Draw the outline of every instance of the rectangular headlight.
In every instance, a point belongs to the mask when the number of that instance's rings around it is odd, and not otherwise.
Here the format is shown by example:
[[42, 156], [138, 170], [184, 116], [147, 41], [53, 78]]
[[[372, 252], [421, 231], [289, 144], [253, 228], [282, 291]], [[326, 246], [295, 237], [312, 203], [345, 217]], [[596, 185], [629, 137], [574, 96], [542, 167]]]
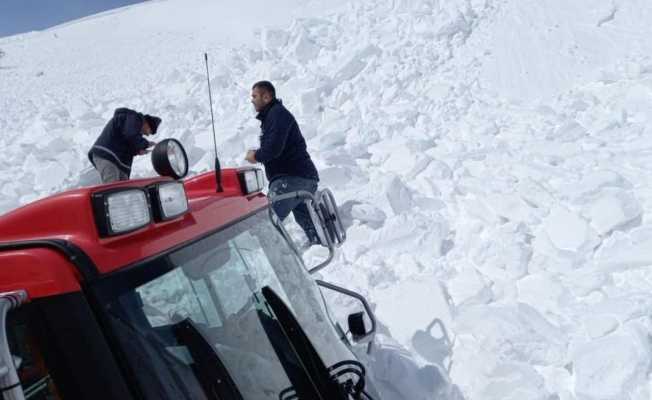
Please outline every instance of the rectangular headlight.
[[258, 169], [256, 171], [257, 180], [259, 185], [259, 190], [262, 190], [265, 186], [265, 176], [262, 170]]
[[155, 185], [149, 189], [152, 199], [154, 215], [155, 220], [160, 221], [172, 219], [181, 215], [188, 211], [188, 202], [184, 186], [182, 182], [168, 182]]
[[262, 177], [262, 171], [259, 169], [248, 169], [239, 172], [240, 181], [244, 194], [248, 194], [256, 192], [261, 191], [264, 183]]
[[128, 189], [116, 191], [96, 194], [93, 195], [94, 210], [96, 222], [101, 236], [110, 236], [129, 232], [143, 227], [151, 222], [151, 217], [149, 204], [146, 192], [141, 189]]
[[250, 171], [246, 171], [244, 175], [246, 187], [246, 191], [247, 193], [251, 193], [259, 190], [259, 186], [256, 173], [254, 169]]

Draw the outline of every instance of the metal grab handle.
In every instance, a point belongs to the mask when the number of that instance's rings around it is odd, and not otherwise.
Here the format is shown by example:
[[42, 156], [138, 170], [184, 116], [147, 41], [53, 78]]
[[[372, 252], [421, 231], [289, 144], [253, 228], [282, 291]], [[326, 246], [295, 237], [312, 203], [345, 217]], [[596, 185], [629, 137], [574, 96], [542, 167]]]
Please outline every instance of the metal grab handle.
[[307, 191], [294, 191], [296, 192], [291, 192], [280, 195], [277, 195], [269, 200], [273, 203], [284, 200], [291, 199], [309, 199], [315, 202], [315, 196], [311, 192]]
[[[320, 223], [320, 226], [314, 226], [318, 234], [325, 240], [329, 253], [329, 254], [326, 260], [314, 267], [308, 270], [311, 275], [319, 271], [328, 265], [333, 259], [335, 255], [335, 247], [326, 231], [325, 233]], [[314, 205], [316, 202], [316, 196], [307, 191], [297, 191], [275, 196], [270, 200], [271, 204], [288, 199], [302, 199], [305, 201], [311, 201]], [[278, 217], [273, 210], [273, 207], [269, 207], [270, 212], [269, 212], [272, 223], [280, 229], [282, 233], [291, 245], [296, 254], [302, 259], [303, 259], [286, 230], [282, 222]], [[312, 218], [318, 218], [321, 222], [322, 218], [315, 211], [311, 205], [306, 208], [308, 208]], [[339, 215], [337, 217], [339, 220]]]
[[285, 200], [292, 199], [302, 199], [306, 204], [312, 219], [320, 222], [319, 226], [314, 226], [320, 238], [329, 247], [340, 247], [346, 239], [346, 234], [333, 193], [327, 187], [313, 194], [307, 191], [297, 191], [275, 196], [270, 200], [272, 204]]
[[[302, 191], [291, 192], [269, 198], [272, 204], [286, 200], [291, 199], [303, 200], [306, 205], [316, 231], [322, 242], [326, 244], [330, 248], [334, 246], [332, 242], [324, 230], [323, 227], [325, 223], [324, 218], [315, 209], [314, 204], [317, 204], [318, 194], [313, 195], [311, 192], [301, 190]], [[315, 221], [319, 221], [319, 225], [315, 224]]]
[[0, 293], [0, 362], [4, 363], [4, 368], [0, 369], [7, 371], [3, 374], [0, 374], [0, 390], [2, 394], [2, 399], [7, 400], [23, 400], [25, 399], [21, 384], [16, 371], [13, 358], [10, 351], [7, 338], [6, 323], [6, 318], [9, 311], [19, 306], [27, 300], [27, 293], [23, 290], [14, 292]]
[[324, 222], [333, 224], [333, 229], [336, 231], [332, 233], [336, 241], [335, 246], [339, 247], [346, 241], [346, 231], [342, 222], [334, 195], [328, 188], [326, 188], [316, 193], [317, 200], [322, 200], [320, 204], [324, 205], [328, 214], [323, 216], [325, 220]]
[[373, 311], [367, 301], [365, 297], [358, 293], [357, 292], [340, 287], [331, 283], [320, 280], [315, 280], [316, 284], [320, 286], [340, 293], [356, 299], [360, 301], [368, 315], [371, 322], [371, 330], [367, 334], [360, 338], [359, 342], [363, 341], [371, 337], [375, 336], [377, 328], [377, 323], [375, 315]]

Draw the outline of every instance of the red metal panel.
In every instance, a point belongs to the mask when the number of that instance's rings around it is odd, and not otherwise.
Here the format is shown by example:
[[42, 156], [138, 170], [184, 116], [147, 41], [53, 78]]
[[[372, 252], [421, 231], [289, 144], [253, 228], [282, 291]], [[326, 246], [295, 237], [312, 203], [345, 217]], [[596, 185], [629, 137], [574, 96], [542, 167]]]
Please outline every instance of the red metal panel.
[[79, 275], [74, 266], [62, 255], [54, 250], [42, 248], [33, 248], [35, 249], [6, 251], [0, 253], [0, 292], [4, 292], [23, 289], [27, 291], [29, 298], [35, 298], [80, 291]]
[[[28, 205], [0, 217], [0, 243], [44, 239], [62, 239], [73, 243], [87, 253], [96, 265], [100, 273], [108, 273], [158, 254], [215, 230], [267, 205], [267, 197], [260, 193], [244, 197], [236, 169], [226, 169], [221, 172], [224, 192], [216, 193], [215, 173], [210, 172], [193, 177], [184, 181], [189, 201], [189, 212], [177, 219], [161, 223], [153, 223], [136, 231], [120, 236], [100, 239], [95, 223], [91, 202], [91, 194], [109, 189], [124, 187], [144, 187], [157, 182], [166, 181], [170, 178], [158, 178], [124, 181], [111, 184], [79, 189], [55, 195]], [[29, 282], [28, 276], [18, 272], [16, 267], [8, 269], [0, 263], [0, 286], [14, 287], [13, 281]], [[47, 249], [49, 255], [38, 263], [42, 269], [52, 270], [61, 266], [49, 267], [53, 252]], [[70, 289], [69, 276], [64, 276], [58, 287], [62, 290]], [[17, 252], [0, 253], [6, 261], [15, 256]], [[26, 250], [21, 260], [26, 261], [27, 253], [32, 253], [36, 250]], [[30, 263], [36, 263], [37, 258], [32, 257]], [[52, 282], [49, 287], [53, 288], [58, 286]], [[39, 251], [33, 254], [47, 255]], [[75, 268], [65, 261], [70, 268]]]
[[114, 271], [126, 265], [134, 263], [163, 252], [168, 249], [179, 245], [216, 230], [225, 225], [237, 220], [250, 213], [265, 206], [267, 202], [266, 196], [260, 195], [250, 199], [241, 196], [216, 200], [211, 197], [190, 201], [191, 212], [178, 219], [159, 224], [154, 224], [130, 234], [94, 241], [84, 241], [84, 238], [77, 239], [73, 237], [73, 242], [82, 248], [93, 260], [102, 274]]

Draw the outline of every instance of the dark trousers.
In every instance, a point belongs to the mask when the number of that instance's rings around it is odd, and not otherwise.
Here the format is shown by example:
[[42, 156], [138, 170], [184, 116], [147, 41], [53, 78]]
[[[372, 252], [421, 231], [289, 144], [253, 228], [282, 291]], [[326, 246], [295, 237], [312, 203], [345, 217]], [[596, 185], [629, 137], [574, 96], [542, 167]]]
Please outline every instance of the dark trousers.
[[117, 181], [121, 181], [128, 180], [130, 177], [121, 170], [111, 161], [98, 156], [94, 154], [92, 156], [93, 164], [96, 169], [100, 175], [103, 184], [109, 183]]
[[[280, 219], [283, 220], [292, 212], [296, 221], [304, 231], [310, 242], [314, 244], [320, 243], [315, 227], [312, 221], [307, 207], [302, 199], [296, 199], [292, 198], [273, 203], [272, 207]], [[273, 202], [275, 197], [284, 194], [297, 191], [307, 191], [313, 194], [317, 191], [318, 181], [316, 180], [293, 176], [283, 176], [272, 181], [269, 188], [269, 199]]]

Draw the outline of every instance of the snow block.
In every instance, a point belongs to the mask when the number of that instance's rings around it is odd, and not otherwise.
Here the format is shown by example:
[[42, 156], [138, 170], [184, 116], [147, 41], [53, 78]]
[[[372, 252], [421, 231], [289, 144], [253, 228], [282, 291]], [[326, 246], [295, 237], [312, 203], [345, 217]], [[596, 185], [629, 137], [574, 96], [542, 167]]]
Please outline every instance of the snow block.
[[351, 181], [352, 175], [350, 169], [346, 167], [328, 167], [319, 171], [320, 183], [327, 187], [343, 188]]
[[592, 339], [596, 339], [605, 336], [610, 333], [616, 330], [620, 326], [618, 319], [612, 316], [606, 315], [587, 315], [582, 318], [582, 322], [587, 333]]
[[482, 386], [478, 398], [485, 400], [549, 400], [553, 399], [547, 391], [543, 377], [530, 365], [526, 363], [507, 362], [499, 364], [488, 373], [491, 379]]
[[[376, 311], [379, 320], [394, 321], [390, 330], [392, 337], [405, 344], [410, 343], [415, 331], [426, 329], [431, 322], [436, 318], [440, 319], [447, 330], [451, 329], [453, 310], [441, 285], [434, 276], [425, 275], [423, 276], [415, 276], [407, 280], [400, 282], [387, 288], [374, 291], [373, 299], [377, 306]], [[412, 310], [415, 304], [421, 305], [418, 310]]]
[[[387, 218], [383, 226], [374, 231], [370, 239], [374, 249], [382, 252], [385, 260], [392, 256], [406, 254], [422, 263], [429, 263], [442, 256], [442, 244], [449, 234], [448, 223], [442, 217], [434, 215], [425, 216], [416, 212], [408, 214], [402, 214]], [[414, 260], [395, 260], [399, 262], [411, 262]]]
[[3, 198], [4, 199], [0, 199], [0, 215], [1, 215], [13, 209], [18, 207], [20, 205], [17, 199]]
[[493, 299], [493, 294], [489, 284], [478, 271], [471, 267], [463, 267], [454, 277], [447, 282], [447, 289], [453, 301], [457, 306], [470, 305], [485, 304], [489, 302]]
[[298, 62], [303, 63], [307, 63], [313, 60], [319, 55], [320, 47], [311, 39], [307, 33], [303, 32], [297, 38], [292, 45], [292, 52]]
[[371, 204], [357, 204], [352, 207], [352, 212], [351, 210], [352, 217], [374, 229], [380, 228], [383, 224], [387, 217], [385, 213], [380, 209], [376, 207]]
[[318, 136], [319, 148], [324, 151], [339, 147], [345, 143], [347, 134], [346, 135], [346, 131], [332, 131]]
[[369, 251], [369, 247], [373, 245], [369, 240], [373, 232], [374, 228], [369, 225], [354, 222], [353, 225], [347, 228], [347, 244], [341, 248], [341, 250], [346, 260], [352, 263], [358, 263], [358, 260], [361, 256]]
[[374, 349], [369, 356], [364, 352], [359, 352], [358, 356], [369, 368], [369, 374], [373, 377], [377, 387], [385, 398], [395, 400], [429, 400], [433, 399], [462, 400], [463, 397], [456, 385], [451, 384], [443, 368], [432, 364], [424, 365], [413, 356], [409, 351], [394, 340], [382, 334], [377, 334]]
[[351, 79], [358, 75], [367, 65], [367, 59], [373, 56], [381, 54], [382, 52], [379, 48], [373, 45], [369, 45], [357, 51], [343, 63], [333, 76], [333, 83], [337, 85], [343, 82]]
[[384, 162], [382, 166], [384, 170], [398, 174], [410, 173], [415, 168], [420, 158], [407, 146], [403, 145], [403, 146], [394, 147], [389, 153], [389, 157]]
[[625, 330], [601, 339], [593, 341], [578, 347], [574, 352], [572, 358], [575, 375], [575, 390], [578, 400], [601, 400], [630, 399], [629, 394], [638, 386], [647, 384], [647, 374], [650, 364], [650, 346], [646, 337], [632, 330]]
[[484, 199], [490, 209], [496, 214], [511, 221], [531, 223], [533, 222], [532, 208], [519, 196], [515, 194], [489, 194]]
[[571, 121], [564, 124], [557, 128], [554, 132], [547, 135], [545, 139], [552, 140], [556, 140], [564, 142], [572, 142], [578, 140], [587, 135], [586, 129], [580, 124], [576, 121]]
[[551, 211], [549, 215], [545, 218], [544, 225], [545, 230], [550, 240], [557, 249], [575, 252], [581, 251], [595, 246], [599, 241], [596, 232], [591, 228], [587, 222], [576, 214], [557, 204]]
[[532, 254], [532, 250], [529, 244], [524, 241], [525, 234], [520, 225], [507, 223], [495, 229], [487, 229], [485, 234], [491, 240], [481, 241], [476, 240], [471, 242], [468, 253], [479, 271], [494, 282], [505, 282], [511, 284], [511, 282], [526, 275], [529, 261]]
[[262, 44], [264, 49], [268, 51], [275, 51], [286, 45], [290, 39], [290, 35], [287, 31], [279, 29], [270, 28], [262, 29], [261, 36]]
[[321, 97], [322, 89], [311, 89], [301, 93], [299, 103], [300, 101], [300, 110], [303, 115], [318, 113], [321, 109]]
[[560, 364], [565, 361], [567, 340], [565, 333], [559, 328], [553, 325], [536, 310], [528, 305], [521, 303], [514, 305], [481, 305], [458, 308], [459, 314], [455, 319], [453, 329], [457, 332], [463, 332], [474, 335], [484, 350], [498, 357], [508, 356], [511, 361], [539, 364]]
[[399, 177], [393, 177], [387, 186], [385, 194], [393, 211], [397, 215], [411, 210], [413, 206], [413, 200], [411, 191], [403, 182]]
[[441, 180], [451, 179], [452, 175], [452, 170], [446, 163], [436, 159], [430, 159], [428, 165], [420, 171], [414, 171], [415, 174], [419, 174], [430, 179], [434, 179]]
[[596, 263], [601, 270], [614, 271], [643, 267], [652, 265], [652, 239], [644, 229], [637, 229], [628, 234], [617, 232], [610, 236], [595, 254], [595, 259]]
[[555, 201], [554, 197], [550, 194], [551, 190], [539, 182], [536, 181], [529, 177], [526, 173], [524, 178], [520, 179], [516, 187], [518, 193], [522, 199], [534, 208], [547, 210], [552, 207]]
[[559, 315], [571, 300], [569, 292], [556, 277], [546, 272], [525, 276], [517, 282], [518, 296], [518, 300], [531, 306], [544, 315], [548, 313]]
[[599, 171], [595, 171], [585, 175], [578, 183], [574, 183], [564, 186], [560, 190], [563, 192], [567, 193], [570, 198], [577, 202], [582, 202], [594, 195], [598, 195], [604, 188], [612, 188], [631, 189], [633, 185], [619, 174], [615, 172], [607, 170], [601, 170]]
[[589, 206], [588, 213], [591, 225], [599, 234], [603, 235], [613, 230], [623, 226], [641, 217], [643, 212], [641, 206], [635, 197], [630, 193], [618, 190], [605, 191], [607, 193], [602, 194], [595, 202]]

